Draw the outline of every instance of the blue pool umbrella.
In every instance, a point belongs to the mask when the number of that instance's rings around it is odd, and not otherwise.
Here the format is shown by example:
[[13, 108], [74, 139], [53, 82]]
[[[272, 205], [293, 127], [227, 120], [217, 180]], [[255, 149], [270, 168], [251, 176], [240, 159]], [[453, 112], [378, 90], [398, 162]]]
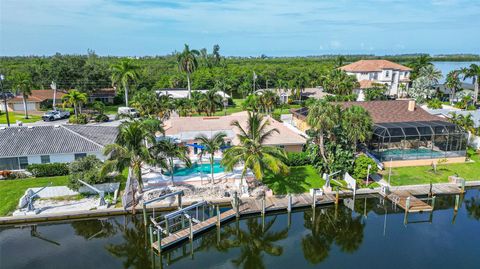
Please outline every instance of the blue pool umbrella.
[[219, 148], [222, 150], [232, 147], [229, 145], [224, 145]]
[[194, 144], [186, 144], [187, 146], [191, 146], [191, 147], [200, 149], [204, 149], [206, 148], [202, 145]]

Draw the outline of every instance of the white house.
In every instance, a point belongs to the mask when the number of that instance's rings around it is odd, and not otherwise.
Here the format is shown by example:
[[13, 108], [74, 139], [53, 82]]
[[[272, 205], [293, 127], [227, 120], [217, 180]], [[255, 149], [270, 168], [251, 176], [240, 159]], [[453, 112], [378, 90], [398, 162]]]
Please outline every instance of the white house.
[[0, 128], [0, 170], [18, 170], [25, 169], [29, 164], [48, 163], [67, 163], [89, 155], [94, 155], [103, 160], [106, 157], [102, 154], [105, 145], [114, 143], [118, 131], [116, 127], [102, 126], [54, 125], [56, 126], [3, 127]]
[[410, 73], [412, 69], [408, 67], [386, 60], [359, 60], [359, 61], [340, 67], [340, 69], [345, 71], [348, 75], [354, 75], [357, 79], [360, 85], [360, 89], [370, 88], [375, 83], [382, 84], [387, 86], [387, 90], [386, 94], [393, 97], [401, 97], [405, 95], [408, 88]]
[[[174, 99], [188, 98], [188, 89], [184, 88], [164, 88], [156, 90], [157, 95], [169, 95]], [[217, 92], [221, 97], [226, 98], [230, 98], [230, 95], [229, 95], [222, 91], [217, 91]], [[205, 93], [209, 90], [192, 90], [192, 92], [198, 92]]]

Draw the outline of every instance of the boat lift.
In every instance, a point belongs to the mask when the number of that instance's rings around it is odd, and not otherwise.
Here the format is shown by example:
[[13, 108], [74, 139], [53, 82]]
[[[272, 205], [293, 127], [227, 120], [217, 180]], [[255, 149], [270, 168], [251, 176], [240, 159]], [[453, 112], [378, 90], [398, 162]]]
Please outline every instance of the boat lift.
[[87, 187], [94, 191], [98, 193], [100, 197], [99, 203], [98, 207], [107, 205], [106, 204], [105, 199], [105, 192], [100, 190], [97, 188], [79, 179], [78, 180], [78, 181]]
[[49, 183], [49, 184], [41, 188], [37, 191], [35, 192], [30, 189], [27, 192], [24, 198], [22, 205], [22, 207], [27, 207], [27, 212], [30, 212], [35, 211], [34, 204], [34, 199], [39, 196], [37, 195], [46, 188], [52, 185], [52, 182]]

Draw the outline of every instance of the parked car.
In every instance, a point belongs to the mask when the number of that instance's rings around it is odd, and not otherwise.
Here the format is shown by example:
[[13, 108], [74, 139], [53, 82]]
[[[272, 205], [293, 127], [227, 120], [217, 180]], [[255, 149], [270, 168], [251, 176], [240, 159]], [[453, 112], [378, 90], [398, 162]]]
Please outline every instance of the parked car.
[[139, 116], [139, 112], [136, 109], [128, 107], [119, 107], [118, 110], [118, 115], [124, 115], [132, 117], [137, 117]]
[[42, 117], [43, 121], [52, 121], [69, 118], [70, 116], [70, 112], [66, 110], [53, 110], [45, 113]]

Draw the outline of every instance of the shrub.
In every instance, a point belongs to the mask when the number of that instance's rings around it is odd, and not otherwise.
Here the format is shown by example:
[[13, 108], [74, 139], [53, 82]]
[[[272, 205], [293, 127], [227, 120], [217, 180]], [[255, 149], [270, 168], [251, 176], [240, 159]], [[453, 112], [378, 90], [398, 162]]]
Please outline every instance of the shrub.
[[100, 114], [96, 116], [95, 119], [96, 122], [107, 122], [109, 121], [109, 117], [107, 115], [103, 114]]
[[78, 117], [74, 116], [69, 118], [69, 123], [76, 124], [87, 124], [89, 120], [87, 115], [85, 114], [79, 114]]
[[46, 177], [59, 176], [68, 175], [69, 171], [68, 166], [68, 164], [64, 163], [48, 163], [46, 164], [34, 164], [28, 165], [26, 170], [31, 173], [35, 177]]
[[430, 100], [427, 102], [427, 107], [430, 109], [441, 109], [442, 107], [442, 103], [439, 99], [435, 98]]
[[358, 180], [366, 180], [368, 169], [368, 165], [371, 165], [370, 171], [370, 175], [378, 172], [378, 168], [377, 165], [374, 160], [365, 155], [362, 155], [355, 159], [354, 164], [353, 177]]
[[282, 122], [281, 117], [281, 113], [279, 112], [276, 112], [272, 113], [272, 118], [280, 122]]
[[284, 162], [289, 166], [302, 166], [311, 164], [311, 159], [307, 152], [288, 152], [287, 155], [287, 160]]
[[80, 179], [87, 183], [92, 184], [96, 184], [105, 182], [107, 178], [100, 176], [100, 170], [103, 164], [101, 160], [99, 160], [96, 156], [92, 155], [87, 156], [76, 160], [69, 165], [69, 171], [70, 173], [68, 186], [73, 189], [77, 191], [80, 186], [84, 186], [77, 180]]

